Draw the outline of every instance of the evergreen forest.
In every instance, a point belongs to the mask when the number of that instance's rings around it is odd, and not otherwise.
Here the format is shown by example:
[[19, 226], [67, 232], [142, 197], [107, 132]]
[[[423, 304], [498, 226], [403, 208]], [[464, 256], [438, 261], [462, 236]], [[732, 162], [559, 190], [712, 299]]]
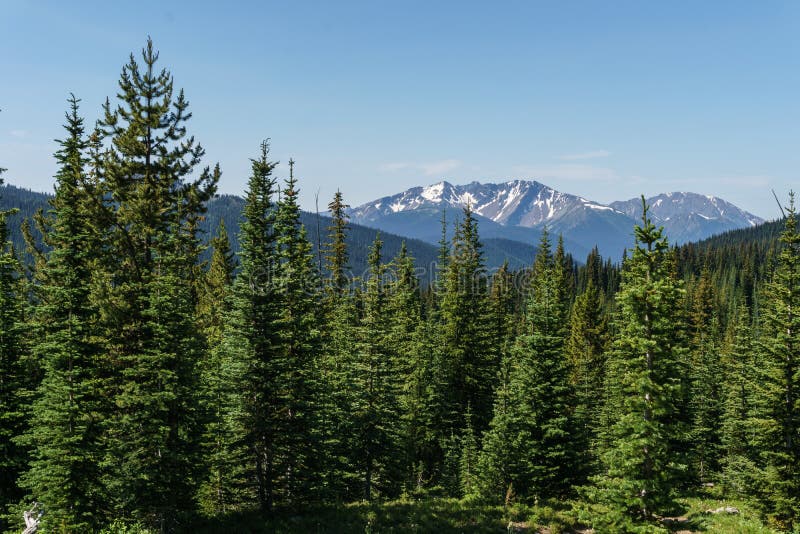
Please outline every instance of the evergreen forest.
[[332, 197], [322, 228], [312, 228], [299, 207], [302, 162], [271, 160], [269, 141], [255, 142], [241, 219], [208, 221], [207, 210], [223, 174], [192, 135], [190, 105], [149, 40], [140, 55], [131, 55], [96, 124], [85, 123], [78, 98], [70, 95], [56, 152], [55, 193], [48, 206], [21, 221], [8, 209], [0, 217], [0, 531], [22, 532], [24, 511], [41, 513], [40, 533], [262, 532], [800, 532], [800, 231], [792, 195], [781, 221], [675, 248], [647, 211], [633, 231], [637, 242], [620, 264], [594, 251], [579, 261], [566, 254], [558, 235], [543, 234], [528, 262], [489, 269], [477, 222], [468, 207], [457, 221], [444, 220], [433, 272], [424, 272], [405, 242], [388, 247], [377, 231], [354, 246], [343, 195]]

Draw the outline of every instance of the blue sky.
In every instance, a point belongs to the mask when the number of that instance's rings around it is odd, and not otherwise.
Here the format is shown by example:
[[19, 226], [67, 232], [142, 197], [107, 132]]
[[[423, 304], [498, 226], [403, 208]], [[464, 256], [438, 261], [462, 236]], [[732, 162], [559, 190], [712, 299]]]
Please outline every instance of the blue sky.
[[316, 191], [325, 205], [338, 186], [352, 206], [408, 188], [447, 179], [455, 183], [534, 178], [555, 188], [603, 202], [671, 191], [689, 191], [718, 195], [768, 219], [778, 215], [771, 188], [784, 198], [791, 187], [797, 188], [800, 153], [800, 2], [563, 1], [559, 2], [380, 1], [350, 2], [73, 2], [0, 0], [0, 165], [8, 168], [7, 182], [37, 190], [51, 190], [55, 166], [52, 156], [70, 91], [80, 96], [87, 121], [94, 121], [106, 96], [114, 96], [121, 66], [151, 35], [178, 87], [184, 87], [194, 115], [190, 130], [206, 148], [208, 164], [219, 161], [224, 172], [220, 192], [241, 194], [261, 139], [269, 137], [283, 177], [289, 157], [296, 159], [304, 207], [313, 208]]

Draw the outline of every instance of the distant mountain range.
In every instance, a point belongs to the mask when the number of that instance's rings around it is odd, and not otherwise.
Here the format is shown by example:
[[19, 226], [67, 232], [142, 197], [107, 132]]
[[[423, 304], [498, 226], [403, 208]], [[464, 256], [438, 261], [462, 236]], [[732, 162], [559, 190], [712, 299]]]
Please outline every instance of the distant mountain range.
[[[441, 238], [441, 219], [444, 214], [449, 236], [467, 204], [475, 211], [488, 269], [498, 268], [506, 259], [513, 269], [532, 263], [542, 231], [546, 226], [554, 239], [561, 233], [567, 250], [580, 262], [596, 244], [604, 256], [616, 261], [633, 243], [633, 227], [641, 217], [641, 199], [614, 202], [606, 205], [577, 196], [560, 192], [536, 181], [514, 180], [507, 183], [454, 185], [445, 181], [425, 187], [417, 187], [349, 209], [351, 228], [349, 239], [352, 273], [357, 276], [365, 272], [367, 248], [380, 229], [386, 261], [395, 256], [404, 240], [420, 266], [429, 271], [437, 256], [437, 244]], [[647, 199], [654, 221], [664, 227], [672, 244], [698, 241], [723, 232], [760, 225], [763, 220], [719, 198], [691, 193], [668, 193]], [[10, 219], [10, 228], [15, 246], [23, 247], [19, 223], [40, 208], [47, 210], [50, 195], [7, 185], [0, 187], [0, 209], [17, 208], [21, 211]], [[202, 228], [207, 236], [213, 234], [221, 218], [226, 222], [234, 251], [238, 251], [237, 235], [244, 200], [239, 196], [222, 195], [212, 200]], [[315, 250], [318, 243], [324, 240], [331, 220], [324, 215], [302, 212], [302, 219]]]
[[[537, 243], [542, 230], [546, 227], [552, 235], [563, 235], [567, 249], [580, 259], [596, 245], [606, 257], [619, 258], [624, 249], [633, 246], [633, 227], [641, 218], [641, 200], [637, 199], [615, 202], [607, 205], [558, 191], [536, 181], [514, 180], [497, 184], [483, 184], [476, 182], [463, 185], [455, 185], [445, 181], [424, 187], [415, 187], [394, 195], [381, 198], [351, 209], [350, 216], [355, 223], [403, 234], [433, 243], [441, 237], [440, 222], [443, 213], [451, 222], [460, 216], [464, 207], [469, 205], [478, 218], [480, 235], [487, 237], [499, 237], [531, 243]], [[668, 193], [647, 199], [655, 222], [664, 226], [670, 242], [674, 244], [700, 240], [725, 231], [757, 225], [763, 220], [719, 198], [691, 193]]]
[[[730, 230], [752, 227], [762, 224], [764, 220], [718, 197], [688, 193], [668, 193], [658, 195], [647, 200], [654, 223], [663, 226], [671, 242], [680, 243], [699, 241], [711, 236], [723, 233]], [[641, 199], [630, 199], [632, 200], [612, 202], [610, 206], [636, 220], [640, 220], [642, 213]]]
[[[25, 219], [30, 219], [36, 211], [49, 209], [48, 201], [52, 195], [4, 184], [0, 189], [0, 210], [15, 208], [20, 211], [9, 218], [9, 226], [12, 242], [18, 251], [26, 250], [19, 224]], [[239, 250], [238, 237], [240, 220], [244, 201], [241, 197], [230, 195], [219, 195], [210, 202], [201, 230], [206, 241], [216, 230], [220, 221], [224, 219], [234, 252]], [[487, 267], [494, 270], [507, 260], [511, 268], [515, 269], [531, 264], [536, 253], [536, 249], [532, 241], [524, 241], [501, 238], [488, 238], [483, 240]], [[438, 247], [428, 242], [381, 230], [384, 258], [388, 262], [399, 252], [401, 244], [405, 240], [409, 251], [414, 256], [421, 278], [428, 278], [438, 256]], [[350, 273], [355, 277], [364, 274], [367, 268], [367, 250], [378, 233], [377, 229], [351, 223], [347, 239], [350, 259]], [[325, 241], [331, 218], [307, 212], [301, 212], [301, 219], [307, 230], [309, 239], [314, 247], [314, 256], [318, 259], [317, 244]]]

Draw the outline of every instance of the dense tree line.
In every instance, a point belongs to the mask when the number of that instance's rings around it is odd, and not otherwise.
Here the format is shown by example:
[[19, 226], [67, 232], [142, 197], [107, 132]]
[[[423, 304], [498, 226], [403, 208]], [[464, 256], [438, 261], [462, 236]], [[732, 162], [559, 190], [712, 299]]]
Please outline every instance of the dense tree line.
[[733, 240], [716, 246], [671, 248], [645, 207], [634, 247], [619, 267], [593, 251], [580, 266], [545, 231], [529, 268], [488, 271], [476, 219], [467, 207], [458, 221], [444, 221], [435, 279], [421, 281], [406, 245], [388, 259], [379, 234], [366, 251], [367, 271], [353, 278], [345, 200], [338, 192], [328, 207], [331, 215], [317, 255], [301, 217], [294, 161], [280, 182], [266, 141], [253, 158], [235, 254], [223, 219], [206, 247], [199, 231], [221, 175], [219, 167], [200, 167], [205, 151], [187, 131], [188, 104], [148, 41], [139, 62], [133, 56], [122, 71], [118, 101], [104, 104], [102, 120], [87, 130], [76, 97], [70, 98], [63, 140], [59, 141], [55, 196], [25, 229], [30, 257], [29, 277], [8, 237], [7, 211], [0, 212], [0, 496], [6, 514], [3, 530], [16, 531], [21, 511], [39, 501], [47, 532], [89, 532], [119, 518], [164, 531], [184, 531], [195, 519], [256, 510], [266, 515], [311, 504], [442, 494], [500, 502], [581, 498], [600, 532], [657, 529], [657, 518], [674, 511], [676, 496], [709, 481], [757, 503], [774, 526], [788, 530], [800, 526], [800, 400], [800, 239], [792, 197], [778, 240], [767, 245]]

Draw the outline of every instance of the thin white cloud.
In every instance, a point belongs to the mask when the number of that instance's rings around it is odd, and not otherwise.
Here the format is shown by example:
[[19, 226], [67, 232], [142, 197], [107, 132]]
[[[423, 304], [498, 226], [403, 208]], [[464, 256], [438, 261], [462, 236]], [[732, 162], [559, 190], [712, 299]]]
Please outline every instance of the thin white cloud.
[[550, 179], [576, 181], [591, 182], [618, 182], [622, 179], [614, 169], [583, 164], [557, 164], [555, 165], [527, 165], [515, 166], [513, 170], [515, 174], [522, 175], [535, 179]]
[[378, 167], [381, 172], [397, 172], [405, 170], [412, 170], [416, 172], [420, 172], [426, 176], [438, 176], [452, 171], [462, 166], [462, 162], [454, 159], [448, 159], [437, 161], [420, 163], [400, 162], [392, 162], [383, 164]]
[[27, 130], [19, 129], [14, 130], [10, 131], [10, 135], [16, 138], [22, 139], [27, 137], [29, 133]]
[[426, 176], [437, 176], [452, 171], [461, 166], [460, 160], [450, 159], [440, 161], [421, 164], [420, 167], [423, 172]]
[[607, 150], [599, 149], [601, 150], [596, 150], [588, 151], [580, 153], [569, 154], [558, 156], [557, 159], [565, 161], [572, 161], [592, 159], [607, 157], [612, 154]]
[[401, 162], [392, 162], [390, 163], [386, 163], [379, 166], [379, 170], [382, 172], [395, 172], [409, 168], [413, 166], [412, 164]]

